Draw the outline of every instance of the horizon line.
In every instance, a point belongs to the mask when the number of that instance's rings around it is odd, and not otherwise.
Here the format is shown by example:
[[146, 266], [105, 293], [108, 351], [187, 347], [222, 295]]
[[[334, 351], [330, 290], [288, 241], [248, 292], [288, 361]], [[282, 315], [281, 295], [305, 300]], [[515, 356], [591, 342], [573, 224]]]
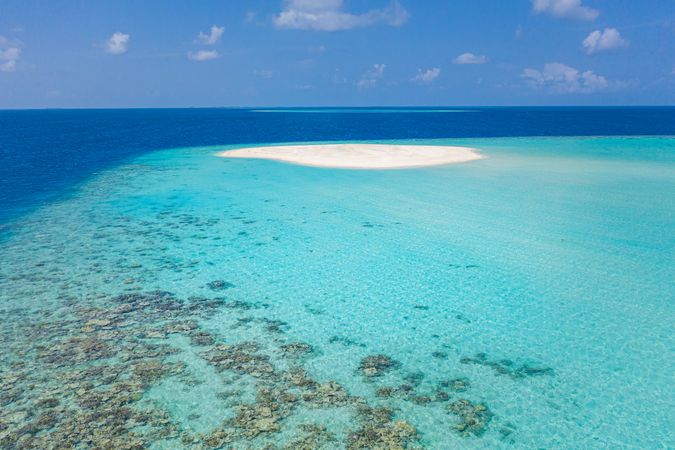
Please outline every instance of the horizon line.
[[675, 108], [675, 104], [628, 104], [606, 105], [568, 105], [564, 104], [538, 105], [519, 105], [449, 105], [437, 106], [417, 105], [413, 106], [405, 105], [383, 106], [379, 105], [359, 106], [271, 106], [264, 105], [250, 106], [168, 106], [164, 107], [142, 106], [98, 107], [32, 107], [0, 108], [0, 111], [36, 111], [59, 110], [165, 110], [188, 109], [230, 109], [234, 110], [275, 109], [391, 109], [419, 109], [423, 108], [430, 109], [465, 108], [469, 109], [526, 108]]

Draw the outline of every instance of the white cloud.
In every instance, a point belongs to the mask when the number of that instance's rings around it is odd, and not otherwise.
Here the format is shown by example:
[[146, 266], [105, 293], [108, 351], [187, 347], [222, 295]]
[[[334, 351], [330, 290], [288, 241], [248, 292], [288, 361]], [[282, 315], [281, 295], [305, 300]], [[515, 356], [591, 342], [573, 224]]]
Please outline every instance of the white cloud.
[[524, 70], [521, 76], [533, 87], [547, 89], [554, 93], [590, 93], [605, 89], [609, 84], [605, 77], [596, 74], [589, 70], [582, 72], [574, 68], [561, 63], [554, 62], [545, 64], [543, 70], [539, 70], [528, 68]]
[[320, 45], [316, 47], [312, 47], [308, 48], [308, 52], [311, 54], [322, 54], [326, 51], [326, 47], [324, 45]]
[[196, 52], [188, 52], [188, 59], [195, 61], [201, 62], [215, 59], [219, 57], [219, 53], [214, 50], [200, 50]]
[[205, 45], [213, 45], [217, 43], [223, 35], [225, 28], [214, 25], [210, 28], [210, 33], [208, 34], [200, 32], [198, 36], [198, 40]]
[[441, 72], [441, 68], [433, 68], [425, 70], [419, 69], [417, 75], [412, 78], [411, 81], [418, 84], [430, 84], [439, 76]]
[[18, 44], [14, 44], [8, 39], [0, 35], [0, 72], [14, 72], [17, 67], [17, 61], [19, 60], [21, 53], [21, 49]]
[[21, 51], [18, 47], [10, 47], [4, 50], [0, 50], [0, 59], [5, 60], [16, 60], [19, 58]]
[[118, 55], [127, 52], [128, 44], [130, 39], [130, 35], [119, 32], [115, 32], [105, 43], [105, 51], [110, 54], [114, 55]]
[[362, 88], [370, 88], [375, 86], [379, 80], [383, 77], [386, 66], [385, 64], [374, 64], [372, 68], [369, 70], [355, 83], [357, 87]]
[[408, 20], [409, 14], [398, 1], [394, 0], [385, 8], [372, 10], [359, 14], [353, 14], [343, 10], [343, 0], [285, 0], [283, 9], [273, 20], [276, 28], [288, 29], [331, 31], [346, 30], [359, 27], [363, 27], [380, 23], [392, 26], [400, 26]]
[[545, 13], [558, 18], [565, 18], [590, 21], [595, 19], [599, 14], [598, 10], [585, 6], [583, 6], [581, 0], [532, 0], [533, 10], [536, 14]]
[[627, 46], [628, 42], [622, 38], [618, 30], [614, 28], [605, 28], [603, 31], [597, 30], [590, 33], [584, 40], [582, 45], [585, 51], [588, 55], [595, 53]]
[[477, 55], [467, 52], [457, 56], [454, 60], [454, 64], [483, 64], [487, 62], [487, 57], [482, 55]]
[[16, 60], [11, 60], [4, 62], [0, 63], [0, 72], [14, 72], [16, 69]]

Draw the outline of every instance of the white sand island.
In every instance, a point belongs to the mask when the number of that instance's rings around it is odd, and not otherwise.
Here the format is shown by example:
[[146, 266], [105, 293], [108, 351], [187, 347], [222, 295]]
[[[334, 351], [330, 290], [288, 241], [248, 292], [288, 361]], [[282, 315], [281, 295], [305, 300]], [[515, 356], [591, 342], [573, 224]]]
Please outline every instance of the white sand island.
[[309, 166], [319, 167], [353, 169], [387, 169], [410, 168], [441, 165], [467, 162], [485, 158], [476, 150], [468, 147], [448, 146], [368, 144], [348, 143], [350, 144], [325, 144], [309, 145], [275, 146], [244, 148], [219, 152], [216, 156], [231, 158], [243, 158], [268, 159]]

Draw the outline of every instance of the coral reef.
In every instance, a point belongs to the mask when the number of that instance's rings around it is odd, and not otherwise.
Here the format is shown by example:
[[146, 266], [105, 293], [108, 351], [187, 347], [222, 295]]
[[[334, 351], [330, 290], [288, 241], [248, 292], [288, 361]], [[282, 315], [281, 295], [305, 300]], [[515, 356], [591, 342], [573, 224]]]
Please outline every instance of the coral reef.
[[459, 422], [454, 427], [458, 432], [464, 435], [468, 435], [472, 434], [478, 436], [482, 435], [485, 431], [488, 424], [492, 417], [490, 410], [482, 403], [473, 403], [466, 399], [460, 399], [452, 402], [448, 406], [448, 410], [459, 418]]
[[364, 406], [359, 409], [359, 419], [361, 423], [361, 427], [348, 435], [348, 450], [367, 449], [375, 449], [379, 450], [408, 448], [409, 444], [414, 443], [417, 437], [417, 431], [412, 425], [403, 420], [393, 420], [393, 411], [387, 408], [373, 408]]
[[359, 368], [364, 376], [370, 378], [375, 377], [379, 377], [385, 374], [386, 372], [399, 366], [399, 363], [393, 360], [389, 357], [382, 354], [365, 357], [362, 359]]
[[209, 282], [207, 285], [208, 288], [215, 291], [228, 289], [234, 287], [234, 284], [231, 283], [223, 280], [216, 280]]
[[[399, 385], [375, 387], [368, 384], [379, 400], [392, 405], [374, 405], [352, 393], [336, 380], [314, 380], [304, 364], [322, 351], [315, 346], [287, 337], [288, 323], [249, 313], [265, 309], [264, 304], [218, 298], [190, 297], [185, 301], [166, 291], [124, 293], [112, 296], [99, 295], [89, 299], [62, 299], [66, 307], [45, 313], [21, 324], [12, 323], [13, 333], [2, 332], [0, 339], [13, 356], [0, 370], [0, 448], [17, 449], [67, 448], [140, 449], [161, 442], [185, 448], [283, 448], [318, 449], [327, 448], [369, 449], [418, 448], [420, 436], [414, 425], [397, 415], [396, 402], [405, 401], [423, 408], [438, 404], [460, 420], [452, 426], [462, 436], [479, 436], [486, 431], [492, 415], [486, 405], [452, 397], [470, 388], [467, 378], [454, 378], [423, 390], [426, 375], [418, 371], [400, 373], [401, 364], [383, 353], [363, 357], [355, 371], [366, 380], [399, 380]], [[193, 375], [191, 366], [182, 360], [188, 355], [202, 362], [227, 387], [211, 394], [229, 412], [209, 431], [195, 432], [147, 393], [168, 380], [190, 389], [205, 383]], [[297, 423], [290, 419], [308, 411], [331, 411], [343, 408], [353, 419], [352, 426], [336, 431], [328, 428], [329, 423]], [[235, 341], [204, 328], [203, 322], [217, 313], [228, 313], [235, 327], [250, 329], [257, 339]], [[181, 420], [198, 421], [204, 419], [200, 411], [194, 411]], [[485, 357], [463, 362], [493, 366]], [[354, 346], [349, 338], [336, 337], [332, 342]], [[532, 368], [517, 368], [513, 376], [532, 372]]]
[[463, 357], [460, 359], [460, 363], [465, 364], [473, 364], [480, 365], [492, 368], [497, 375], [506, 375], [516, 379], [535, 376], [549, 375], [554, 375], [554, 369], [547, 367], [542, 367], [532, 366], [528, 364], [522, 364], [518, 366], [514, 365], [513, 361], [506, 359], [497, 361], [489, 360], [485, 353], [479, 353], [472, 357]]

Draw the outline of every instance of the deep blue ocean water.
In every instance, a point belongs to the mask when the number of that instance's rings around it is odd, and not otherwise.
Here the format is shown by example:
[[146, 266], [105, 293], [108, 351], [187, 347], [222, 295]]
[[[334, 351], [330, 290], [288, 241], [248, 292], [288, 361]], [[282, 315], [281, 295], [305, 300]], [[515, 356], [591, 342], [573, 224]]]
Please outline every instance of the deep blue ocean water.
[[[13, 215], [61, 195], [69, 188], [97, 172], [150, 151], [176, 147], [284, 142], [395, 139], [414, 139], [480, 137], [555, 136], [675, 135], [675, 108], [662, 107], [600, 108], [543, 107], [536, 108], [438, 108], [439, 114], [428, 108], [411, 108], [404, 110], [393, 108], [371, 109], [367, 108], [345, 109], [322, 108], [311, 110], [297, 108], [295, 114], [264, 112], [275, 110], [220, 109], [55, 110], [0, 111], [0, 224]], [[368, 113], [355, 115], [354, 111]]]
[[[0, 319], [0, 448], [177, 448], [347, 448], [673, 448], [675, 348], [675, 108], [543, 108], [345, 109], [195, 110], [0, 111]], [[322, 169], [269, 161], [217, 158], [217, 151], [264, 143], [365, 142], [471, 146], [486, 158], [465, 164], [383, 171]]]

